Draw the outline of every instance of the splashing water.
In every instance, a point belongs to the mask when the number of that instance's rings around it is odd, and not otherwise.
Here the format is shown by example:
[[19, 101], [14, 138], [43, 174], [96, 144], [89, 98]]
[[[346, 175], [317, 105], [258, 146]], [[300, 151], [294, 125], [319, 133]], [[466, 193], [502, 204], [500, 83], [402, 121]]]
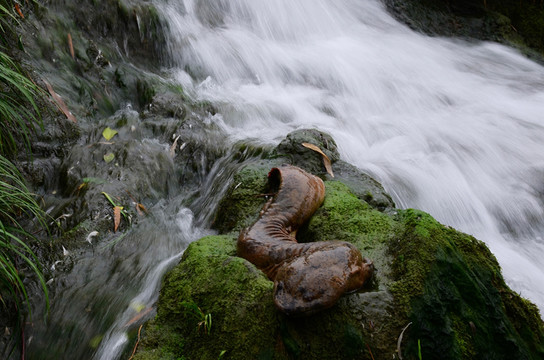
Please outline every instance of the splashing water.
[[423, 209], [441, 221], [485, 241], [497, 257], [509, 284], [544, 310], [544, 269], [540, 262], [544, 255], [544, 202], [544, 69], [508, 48], [492, 43], [472, 43], [427, 37], [413, 32], [391, 18], [378, 1], [274, 0], [171, 0], [157, 3], [170, 27], [169, 54], [176, 79], [194, 96], [213, 102], [220, 113], [211, 119], [229, 133], [233, 140], [254, 139], [267, 143], [277, 142], [292, 130], [304, 127], [316, 127], [333, 135], [345, 160], [374, 175], [393, 196], [398, 206]]

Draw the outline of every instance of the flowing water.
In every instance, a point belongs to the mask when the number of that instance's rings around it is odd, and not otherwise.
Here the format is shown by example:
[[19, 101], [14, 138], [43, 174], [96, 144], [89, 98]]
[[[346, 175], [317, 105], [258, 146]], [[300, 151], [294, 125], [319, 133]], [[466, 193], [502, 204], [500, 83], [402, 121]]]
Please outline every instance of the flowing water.
[[[474, 44], [424, 36], [413, 32], [390, 17], [379, 1], [279, 0], [171, 0], [161, 6], [170, 28], [170, 54], [179, 81], [201, 98], [211, 100], [221, 110], [214, 120], [236, 139], [257, 138], [264, 142], [276, 142], [292, 130], [303, 127], [315, 127], [328, 132], [335, 138], [343, 158], [375, 176], [391, 194], [400, 208], [413, 207], [427, 211], [440, 221], [484, 240], [498, 258], [509, 285], [544, 309], [544, 205], [544, 68], [508, 48], [492, 43]], [[189, 81], [188, 72], [200, 78], [198, 82]]]
[[[274, 145], [293, 129], [314, 127], [330, 133], [336, 141], [343, 158], [379, 179], [400, 208], [414, 207], [427, 211], [441, 222], [459, 229], [485, 241], [497, 257], [510, 286], [544, 310], [544, 238], [544, 68], [508, 48], [492, 43], [469, 43], [425, 36], [415, 33], [389, 16], [380, 2], [372, 0], [156, 0], [156, 4], [169, 28], [169, 73], [192, 97], [212, 102], [219, 112], [207, 120], [228, 133], [231, 141], [248, 140]], [[74, 264], [97, 280], [83, 284], [75, 280], [73, 295], [65, 298], [66, 315], [76, 302], [120, 303], [107, 315], [110, 326], [94, 355], [95, 359], [117, 359], [128, 342], [126, 326], [136, 313], [134, 308], [150, 306], [157, 297], [160, 275], [177, 260], [187, 244], [208, 232], [201, 214], [202, 229], [192, 224], [193, 214], [203, 210], [182, 208], [176, 198], [156, 204], [155, 219], [140, 225], [130, 241], [124, 240], [103, 263]], [[112, 278], [126, 278], [128, 273], [134, 280], [115, 291], [87, 300], [82, 294], [98, 292], [85, 288], [107, 282], [117, 284]], [[113, 266], [110, 259], [122, 257], [124, 247], [134, 246], [135, 241], [142, 251]], [[153, 247], [138, 242], [143, 237], [153, 237]], [[198, 203], [213, 207], [214, 201], [201, 198]], [[85, 323], [92, 329], [93, 318], [85, 318]], [[71, 343], [78, 339], [70, 334]]]

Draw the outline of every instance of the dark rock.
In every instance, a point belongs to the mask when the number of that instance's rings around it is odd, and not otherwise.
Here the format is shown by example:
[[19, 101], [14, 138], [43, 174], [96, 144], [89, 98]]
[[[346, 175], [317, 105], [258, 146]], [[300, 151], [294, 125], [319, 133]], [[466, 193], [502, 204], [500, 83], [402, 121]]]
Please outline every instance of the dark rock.
[[395, 17], [412, 28], [430, 35], [461, 37], [467, 39], [496, 41], [516, 48], [532, 59], [544, 63], [544, 7], [540, 4], [528, 2], [523, 3], [513, 0], [504, 1], [498, 0], [490, 0], [482, 2], [474, 0], [441, 0], [437, 1], [423, 0], [384, 0], [385, 5]]
[[297, 166], [311, 173], [318, 174], [323, 174], [326, 172], [321, 155], [310, 149], [302, 146], [302, 143], [309, 143], [317, 146], [327, 155], [332, 163], [336, 162], [340, 156], [337, 149], [337, 145], [330, 135], [319, 131], [315, 129], [304, 129], [294, 131], [288, 134], [286, 138], [277, 146], [276, 151], [277, 155], [287, 158], [289, 163]]
[[385, 190], [381, 184], [373, 178], [352, 165], [341, 160], [338, 160], [333, 166], [335, 178], [348, 186], [351, 192], [357, 196], [360, 199], [366, 202], [373, 207], [380, 211], [394, 211], [395, 205], [390, 195]]

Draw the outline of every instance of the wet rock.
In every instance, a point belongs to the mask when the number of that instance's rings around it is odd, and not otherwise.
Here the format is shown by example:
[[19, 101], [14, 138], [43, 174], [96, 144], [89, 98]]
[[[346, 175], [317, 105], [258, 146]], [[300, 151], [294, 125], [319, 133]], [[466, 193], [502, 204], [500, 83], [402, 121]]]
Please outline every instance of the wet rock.
[[95, 42], [91, 40], [87, 48], [86, 53], [88, 57], [90, 62], [95, 65], [103, 68], [110, 65], [110, 62], [107, 60], [102, 52], [97, 46]]
[[302, 143], [309, 143], [317, 146], [328, 156], [332, 163], [336, 162], [340, 158], [335, 141], [327, 134], [315, 129], [301, 129], [289, 133], [283, 141], [276, 147], [276, 155], [287, 158], [289, 163], [297, 166], [311, 173], [318, 174], [323, 174], [326, 172], [321, 155], [310, 149], [303, 146]]
[[[350, 242], [365, 256], [372, 259], [377, 270], [371, 286], [366, 291], [344, 295], [333, 308], [303, 319], [286, 317], [274, 308], [272, 282], [252, 264], [235, 256], [236, 231], [232, 235], [207, 237], [191, 244], [180, 263], [167, 277], [161, 291], [156, 319], [147, 325], [148, 336], [140, 346], [138, 359], [175, 358], [184, 356], [188, 358], [215, 359], [222, 352], [232, 358], [253, 358], [348, 359], [359, 358], [390, 359], [397, 356], [397, 342], [402, 329], [409, 323], [401, 345], [404, 358], [418, 359], [418, 343], [424, 358], [457, 359], [461, 358], [538, 359], [544, 355], [544, 325], [536, 307], [508, 288], [501, 275], [499, 265], [484, 243], [439, 223], [426, 213], [415, 210], [396, 210], [392, 212], [380, 212], [351, 192], [350, 187], [338, 180], [327, 180], [325, 203], [296, 235], [299, 242], [317, 242], [335, 239]], [[224, 211], [235, 211], [234, 216], [221, 215], [216, 218], [217, 227], [226, 231], [239, 229], [258, 213], [265, 199], [252, 196], [266, 190], [266, 160], [252, 161], [238, 171], [236, 184], [226, 193]], [[207, 334], [183, 304], [188, 302], [198, 305], [204, 315], [210, 313], [214, 324]]]
[[373, 178], [356, 167], [339, 159], [333, 166], [333, 170], [335, 175], [335, 179], [339, 180], [349, 187], [350, 191], [360, 199], [364, 201], [376, 209], [382, 211], [390, 212], [394, 211], [395, 205], [390, 195], [385, 190], [381, 184]]
[[383, 0], [389, 11], [398, 19], [414, 29], [432, 35], [460, 37], [470, 39], [494, 41], [515, 47], [534, 60], [544, 63], [544, 20], [544, 9], [541, 4], [527, 2], [491, 0], [483, 2], [472, 0], [431, 1], [425, 0]]
[[220, 233], [233, 233], [236, 237], [242, 228], [248, 227], [258, 219], [259, 213], [267, 199], [271, 197], [268, 187], [267, 175], [270, 168], [271, 161], [260, 161], [249, 165], [234, 174], [233, 181], [229, 187], [224, 197], [220, 202], [213, 225]]

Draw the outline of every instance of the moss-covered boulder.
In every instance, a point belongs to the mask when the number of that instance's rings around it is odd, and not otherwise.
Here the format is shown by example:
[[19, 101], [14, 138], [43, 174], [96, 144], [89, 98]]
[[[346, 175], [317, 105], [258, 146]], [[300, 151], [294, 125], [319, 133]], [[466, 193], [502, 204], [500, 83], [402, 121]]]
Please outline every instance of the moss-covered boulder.
[[[236, 256], [236, 239], [229, 236], [209, 236], [191, 244], [184, 254], [180, 265], [170, 272], [165, 278], [156, 319], [148, 327], [150, 334], [145, 343], [151, 350], [140, 353], [137, 358], [146, 358], [147, 354], [152, 354], [160, 351], [161, 357], [177, 359], [184, 354], [189, 358], [217, 359], [223, 350], [236, 354], [252, 354], [256, 355], [272, 352], [275, 345], [275, 332], [264, 332], [263, 329], [272, 329], [276, 321], [276, 314], [271, 296], [272, 284], [265, 275], [248, 262]], [[156, 345], [160, 350], [152, 349]]]
[[262, 195], [267, 193], [266, 174], [277, 160], [252, 162], [241, 168], [226, 194], [216, 219], [217, 227], [229, 235], [208, 236], [190, 245], [179, 264], [165, 277], [157, 309], [157, 317], [148, 324], [136, 359], [385, 359], [398, 358], [417, 359], [420, 352], [423, 359], [541, 359], [544, 355], [544, 326], [536, 307], [509, 289], [502, 278], [499, 265], [484, 243], [472, 237], [440, 224], [429, 215], [417, 210], [380, 211], [352, 192], [349, 186], [338, 180], [327, 179], [325, 202], [308, 223], [296, 234], [299, 242], [337, 239], [353, 243], [364, 255], [373, 259], [377, 270], [374, 280], [364, 290], [343, 296], [334, 307], [312, 316], [303, 318], [290, 318], [275, 309], [272, 299], [273, 283], [250, 262], [236, 256], [236, 236], [239, 229], [253, 222], [266, 199]]

